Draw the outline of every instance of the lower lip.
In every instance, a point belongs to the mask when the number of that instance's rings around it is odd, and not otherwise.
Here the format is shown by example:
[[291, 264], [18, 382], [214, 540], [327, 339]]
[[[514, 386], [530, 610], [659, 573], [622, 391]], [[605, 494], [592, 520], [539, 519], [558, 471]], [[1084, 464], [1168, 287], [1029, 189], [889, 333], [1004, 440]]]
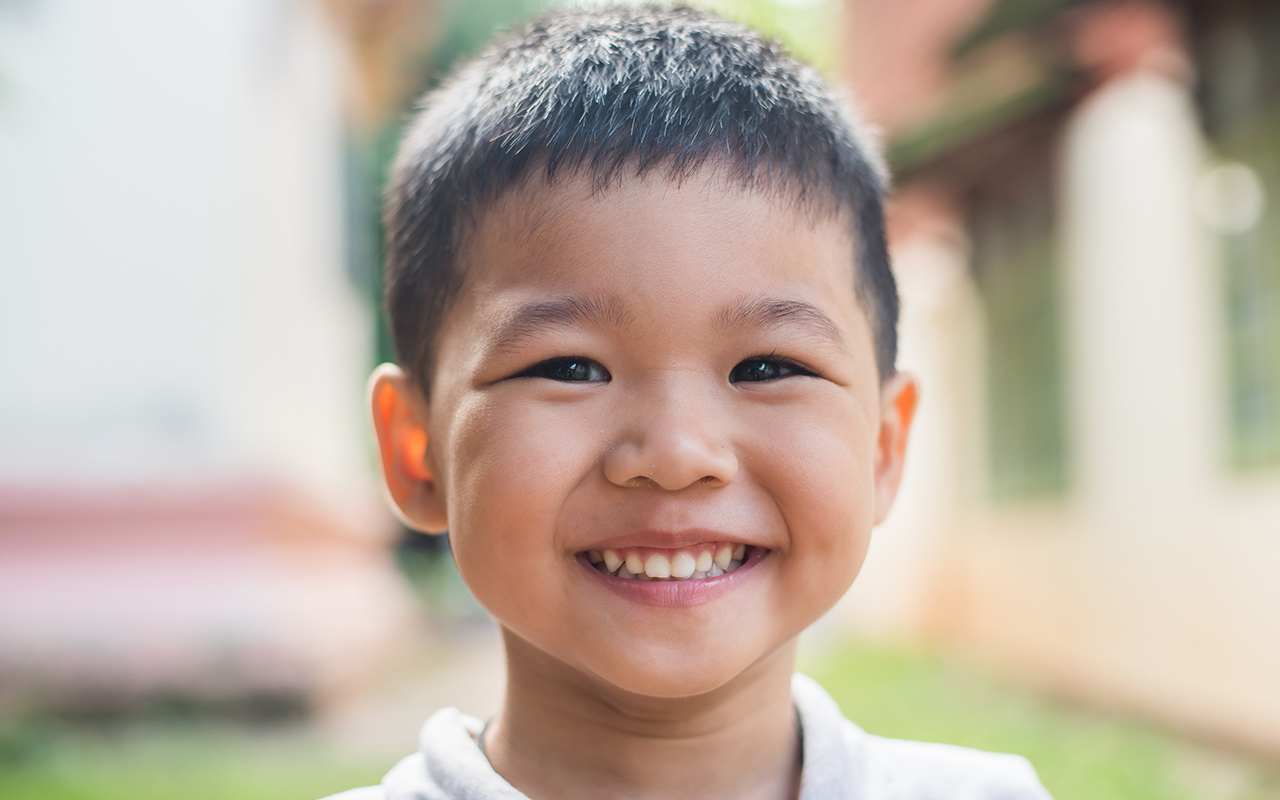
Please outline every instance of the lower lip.
[[600, 582], [603, 587], [628, 600], [650, 605], [670, 607], [696, 606], [710, 602], [752, 578], [752, 573], [771, 552], [754, 546], [744, 563], [733, 571], [713, 578], [691, 579], [668, 581], [663, 580], [645, 581], [620, 578], [600, 571], [590, 562], [585, 553], [578, 553], [577, 560], [593, 579]]

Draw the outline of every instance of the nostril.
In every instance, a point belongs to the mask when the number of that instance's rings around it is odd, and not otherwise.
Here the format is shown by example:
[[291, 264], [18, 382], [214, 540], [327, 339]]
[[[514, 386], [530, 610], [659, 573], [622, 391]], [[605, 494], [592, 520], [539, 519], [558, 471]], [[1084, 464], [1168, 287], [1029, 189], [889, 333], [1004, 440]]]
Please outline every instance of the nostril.
[[735, 453], [725, 442], [707, 441], [678, 427], [651, 428], [639, 435], [625, 438], [605, 453], [603, 464], [604, 476], [615, 485], [635, 488], [650, 487], [672, 491], [696, 485], [720, 486], [732, 482], [738, 469]]

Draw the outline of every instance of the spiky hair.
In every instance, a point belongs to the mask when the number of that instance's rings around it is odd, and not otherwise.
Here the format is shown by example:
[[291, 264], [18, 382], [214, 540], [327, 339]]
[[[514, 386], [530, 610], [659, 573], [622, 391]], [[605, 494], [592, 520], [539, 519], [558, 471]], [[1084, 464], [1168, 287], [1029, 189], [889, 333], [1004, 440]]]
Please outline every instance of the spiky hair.
[[668, 179], [680, 180], [708, 164], [725, 171], [747, 188], [769, 187], [788, 191], [795, 201], [845, 212], [854, 230], [857, 294], [872, 324], [881, 378], [894, 372], [898, 299], [886, 249], [883, 210], [886, 176], [876, 151], [851, 111], [836, 98], [819, 75], [746, 27], [692, 9], [626, 8], [542, 17], [455, 71], [441, 87], [427, 94], [400, 147], [387, 196], [388, 253], [386, 303], [396, 354], [402, 366], [429, 392], [440, 326], [465, 280], [458, 256], [463, 238], [484, 208], [539, 169], [549, 182], [566, 173], [587, 176], [601, 189], [619, 178], [662, 170]]

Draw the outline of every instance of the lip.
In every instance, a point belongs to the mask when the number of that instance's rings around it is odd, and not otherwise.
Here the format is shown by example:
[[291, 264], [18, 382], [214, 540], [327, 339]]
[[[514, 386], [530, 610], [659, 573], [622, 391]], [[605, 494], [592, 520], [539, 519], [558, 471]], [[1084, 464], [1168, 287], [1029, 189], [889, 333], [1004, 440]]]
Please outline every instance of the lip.
[[759, 543], [727, 533], [704, 528], [692, 528], [676, 531], [645, 530], [622, 534], [598, 541], [579, 548], [579, 552], [584, 553], [594, 550], [637, 548], [660, 550], [675, 550], [701, 544], [720, 543], [740, 544], [764, 548]]
[[585, 552], [577, 553], [576, 560], [589, 575], [589, 579], [596, 581], [605, 589], [629, 601], [658, 607], [691, 607], [711, 602], [754, 578], [759, 565], [771, 555], [772, 551], [761, 547], [753, 547], [742, 565], [733, 571], [713, 578], [691, 579], [672, 581], [639, 581], [620, 578], [602, 572], [590, 563]]

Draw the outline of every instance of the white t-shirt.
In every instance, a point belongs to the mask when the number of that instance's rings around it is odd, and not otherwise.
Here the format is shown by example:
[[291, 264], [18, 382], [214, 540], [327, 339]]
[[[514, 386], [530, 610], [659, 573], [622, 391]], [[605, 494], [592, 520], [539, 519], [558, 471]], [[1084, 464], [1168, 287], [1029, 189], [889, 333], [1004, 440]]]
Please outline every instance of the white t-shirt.
[[[989, 753], [955, 746], [891, 739], [870, 735], [845, 719], [833, 699], [815, 682], [799, 673], [793, 677], [792, 692], [801, 728], [803, 761], [799, 800], [1051, 800], [1028, 761], [1020, 756]], [[430, 716], [421, 733], [421, 750], [398, 763], [378, 786], [355, 789], [332, 796], [326, 800], [530, 800], [494, 771], [476, 743], [482, 722], [449, 707]]]

